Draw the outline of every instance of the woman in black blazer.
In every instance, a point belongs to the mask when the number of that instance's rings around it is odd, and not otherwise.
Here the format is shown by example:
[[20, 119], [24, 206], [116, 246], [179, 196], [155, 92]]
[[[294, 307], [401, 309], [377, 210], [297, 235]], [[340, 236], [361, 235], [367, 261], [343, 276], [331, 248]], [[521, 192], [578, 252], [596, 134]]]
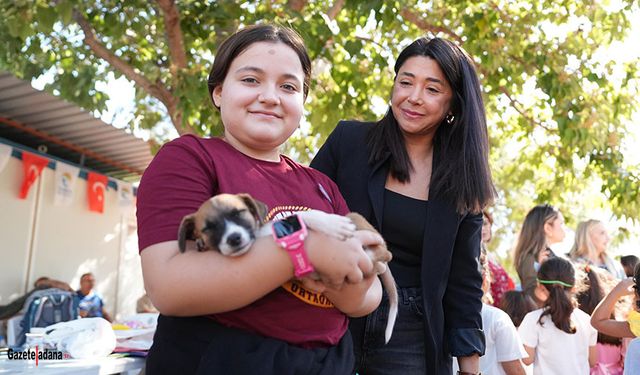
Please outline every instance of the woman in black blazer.
[[356, 371], [360, 374], [451, 374], [451, 355], [459, 358], [461, 374], [478, 374], [479, 358], [485, 347], [481, 318], [482, 279], [478, 268], [482, 221], [482, 208], [491, 203], [495, 194], [488, 163], [488, 137], [483, 103], [479, 84], [472, 60], [461, 48], [446, 40], [420, 38], [401, 52], [395, 65], [395, 76], [390, 109], [378, 123], [340, 122], [310, 165], [325, 173], [337, 183], [351, 210], [361, 213], [381, 232], [394, 256], [390, 266], [398, 284], [400, 303], [398, 319], [390, 343], [384, 345], [384, 329], [389, 307], [385, 300], [372, 315], [350, 320], [356, 356]]

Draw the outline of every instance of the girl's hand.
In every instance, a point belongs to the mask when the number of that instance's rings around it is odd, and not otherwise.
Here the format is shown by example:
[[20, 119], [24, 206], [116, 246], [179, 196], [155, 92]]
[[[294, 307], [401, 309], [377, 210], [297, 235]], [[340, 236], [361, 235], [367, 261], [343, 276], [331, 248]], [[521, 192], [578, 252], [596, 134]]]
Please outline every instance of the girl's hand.
[[635, 285], [633, 278], [628, 278], [621, 280], [614, 288], [612, 292], [612, 293], [616, 293], [616, 295], [620, 297], [634, 294], [633, 286]]
[[[352, 284], [361, 282], [364, 276], [373, 273], [373, 263], [364, 250], [364, 246], [376, 245], [384, 243], [382, 237], [374, 232], [363, 230], [355, 232], [354, 236], [344, 241], [339, 240], [315, 231], [309, 238], [307, 248], [309, 258], [324, 285], [336, 290], [340, 290], [345, 282]], [[319, 290], [323, 287], [318, 282], [302, 281], [313, 290]]]

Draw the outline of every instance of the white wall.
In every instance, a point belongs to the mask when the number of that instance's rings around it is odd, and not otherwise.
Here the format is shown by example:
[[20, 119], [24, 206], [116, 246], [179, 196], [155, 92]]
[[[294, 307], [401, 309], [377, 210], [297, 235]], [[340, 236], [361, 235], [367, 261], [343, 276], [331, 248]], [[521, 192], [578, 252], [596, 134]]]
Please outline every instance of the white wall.
[[32, 219], [35, 206], [35, 194], [30, 194], [25, 200], [17, 199], [23, 176], [22, 165], [21, 161], [11, 157], [5, 168], [0, 173], [0, 300], [0, 304], [5, 304], [14, 298], [24, 293], [27, 270], [29, 242], [32, 232]]
[[23, 176], [21, 159], [11, 158], [7, 166], [0, 174], [0, 242], [2, 258], [0, 262], [0, 304], [4, 304], [26, 291], [39, 276], [46, 276], [69, 282], [73, 288], [78, 288], [80, 276], [87, 271], [95, 274], [97, 291], [103, 297], [107, 310], [113, 315], [128, 315], [135, 312], [135, 300], [144, 293], [135, 233], [135, 218], [133, 211], [122, 213], [117, 204], [117, 193], [110, 187], [105, 194], [105, 208], [102, 214], [89, 211], [85, 179], [77, 178], [73, 202], [68, 206], [53, 206], [55, 170], [46, 168], [32, 188], [26, 200], [19, 200], [18, 193]]

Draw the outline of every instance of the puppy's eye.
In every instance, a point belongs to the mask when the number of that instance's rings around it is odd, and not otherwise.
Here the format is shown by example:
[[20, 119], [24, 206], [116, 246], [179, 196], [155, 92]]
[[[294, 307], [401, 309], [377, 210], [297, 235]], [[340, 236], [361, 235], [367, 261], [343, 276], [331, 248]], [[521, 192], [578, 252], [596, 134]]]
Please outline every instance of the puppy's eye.
[[200, 231], [205, 232], [212, 231], [218, 228], [219, 224], [218, 222], [208, 222], [204, 225], [206, 226]]
[[240, 217], [243, 213], [247, 211], [246, 209], [235, 209], [230, 212], [230, 216], [236, 218]]

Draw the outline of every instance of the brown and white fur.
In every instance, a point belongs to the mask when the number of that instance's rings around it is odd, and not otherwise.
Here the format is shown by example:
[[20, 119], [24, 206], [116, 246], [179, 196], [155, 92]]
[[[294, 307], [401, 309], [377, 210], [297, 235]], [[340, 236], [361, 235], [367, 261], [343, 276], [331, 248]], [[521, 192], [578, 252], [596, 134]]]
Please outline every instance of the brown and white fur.
[[[271, 223], [262, 224], [268, 211], [265, 204], [252, 198], [249, 194], [219, 194], [204, 202], [195, 213], [185, 216], [181, 222], [178, 234], [178, 241], [180, 252], [186, 251], [186, 240], [195, 240], [198, 251], [216, 250], [227, 256], [238, 256], [247, 252], [257, 237], [271, 235]], [[362, 229], [377, 232], [362, 216], [356, 213], [350, 213], [345, 216], [330, 214], [317, 210], [295, 212], [309, 228], [343, 240], [352, 236], [356, 230]], [[374, 264], [374, 272], [380, 276], [382, 284], [389, 297], [390, 309], [385, 334], [385, 342], [389, 342], [397, 316], [398, 304], [398, 295], [394, 279], [387, 265], [392, 257], [391, 253], [384, 244], [365, 248], [366, 252]]]

